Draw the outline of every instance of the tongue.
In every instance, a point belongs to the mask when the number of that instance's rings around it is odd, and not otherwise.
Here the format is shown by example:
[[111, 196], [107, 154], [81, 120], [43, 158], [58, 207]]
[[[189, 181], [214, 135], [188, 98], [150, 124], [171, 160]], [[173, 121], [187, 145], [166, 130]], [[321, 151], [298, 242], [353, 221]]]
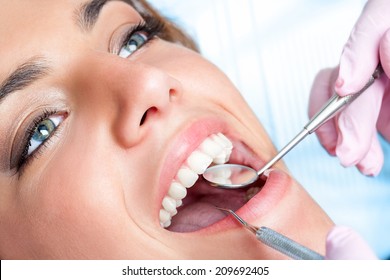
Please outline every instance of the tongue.
[[226, 214], [214, 207], [216, 206], [236, 210], [242, 206], [245, 202], [243, 191], [237, 191], [216, 189], [203, 182], [198, 182], [193, 188], [196, 192], [191, 189], [187, 197], [184, 202], [182, 207], [178, 208], [178, 214], [173, 217], [171, 226], [167, 229], [171, 231], [180, 232], [190, 232], [202, 229], [226, 217]]

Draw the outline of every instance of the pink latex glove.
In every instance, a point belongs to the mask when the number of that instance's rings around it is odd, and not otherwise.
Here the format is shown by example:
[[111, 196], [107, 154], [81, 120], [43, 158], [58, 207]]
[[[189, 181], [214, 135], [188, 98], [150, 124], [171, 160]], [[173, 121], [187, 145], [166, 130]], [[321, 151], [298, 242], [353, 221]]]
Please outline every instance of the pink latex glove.
[[317, 135], [321, 143], [330, 154], [338, 157], [342, 165], [346, 167], [355, 165], [363, 174], [374, 176], [378, 174], [383, 166], [384, 156], [377, 137], [377, 130], [381, 133], [387, 141], [390, 141], [390, 96], [389, 92], [390, 62], [390, 0], [369, 0], [354, 27], [341, 55], [339, 67], [332, 69], [325, 69], [318, 74], [312, 87], [309, 106], [309, 116], [312, 117], [335, 91], [341, 96], [359, 91], [366, 83], [380, 61], [386, 73], [352, 104], [345, 109], [341, 114], [325, 124], [317, 130]]
[[347, 227], [343, 226], [335, 226], [328, 234], [326, 242], [326, 254], [325, 259], [332, 260], [370, 260], [377, 259], [377, 257], [368, 245], [361, 236], [351, 229]]

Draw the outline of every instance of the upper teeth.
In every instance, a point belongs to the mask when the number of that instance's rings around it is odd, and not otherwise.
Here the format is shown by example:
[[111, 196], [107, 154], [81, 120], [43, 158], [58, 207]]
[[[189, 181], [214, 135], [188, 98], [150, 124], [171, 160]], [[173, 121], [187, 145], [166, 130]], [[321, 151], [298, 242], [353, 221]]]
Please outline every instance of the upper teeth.
[[196, 150], [192, 152], [185, 162], [180, 168], [175, 178], [172, 182], [167, 194], [162, 201], [162, 207], [160, 210], [159, 217], [161, 226], [165, 228], [170, 226], [172, 217], [177, 214], [177, 207], [182, 206], [182, 200], [187, 196], [187, 188], [191, 187], [195, 184], [199, 177], [212, 163], [219, 164], [224, 164], [229, 160], [233, 147], [232, 143], [226, 136], [221, 133], [217, 133], [210, 136], [203, 141]]

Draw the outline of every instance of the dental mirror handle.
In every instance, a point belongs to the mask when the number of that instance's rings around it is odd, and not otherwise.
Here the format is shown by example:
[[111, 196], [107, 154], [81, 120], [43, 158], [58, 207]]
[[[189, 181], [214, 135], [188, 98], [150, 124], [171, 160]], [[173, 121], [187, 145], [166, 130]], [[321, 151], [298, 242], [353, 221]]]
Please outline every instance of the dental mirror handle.
[[379, 64], [371, 76], [369, 80], [361, 90], [353, 94], [342, 97], [335, 93], [327, 102], [309, 121], [304, 127], [304, 129], [287, 144], [282, 150], [261, 169], [257, 172], [258, 176], [271, 167], [294, 147], [300, 142], [308, 135], [316, 131], [319, 127], [330, 119], [334, 117], [337, 113], [341, 111], [348, 105], [358, 98], [361, 94], [373, 84], [375, 80], [379, 78], [383, 72], [381, 65]]

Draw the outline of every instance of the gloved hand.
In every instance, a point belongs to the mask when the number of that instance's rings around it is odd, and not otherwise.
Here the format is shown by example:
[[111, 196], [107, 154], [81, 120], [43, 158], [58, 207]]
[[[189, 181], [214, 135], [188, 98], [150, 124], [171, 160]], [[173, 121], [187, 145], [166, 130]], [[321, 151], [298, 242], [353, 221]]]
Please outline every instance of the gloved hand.
[[332, 260], [370, 260], [377, 259], [375, 254], [361, 236], [351, 229], [347, 227], [343, 226], [335, 226], [328, 234], [326, 242], [326, 254], [325, 259]]
[[317, 135], [321, 143], [329, 153], [338, 157], [343, 166], [356, 166], [363, 174], [375, 176], [379, 173], [383, 165], [384, 157], [377, 135], [377, 130], [390, 142], [390, 86], [389, 82], [390, 72], [390, 2], [386, 0], [369, 0], [353, 29], [341, 55], [339, 68], [322, 70], [317, 76], [312, 87], [309, 105], [309, 116], [312, 117], [332, 95], [336, 91], [341, 97], [358, 91], [364, 86], [380, 61], [385, 73], [364, 93], [340, 114], [317, 130]]

